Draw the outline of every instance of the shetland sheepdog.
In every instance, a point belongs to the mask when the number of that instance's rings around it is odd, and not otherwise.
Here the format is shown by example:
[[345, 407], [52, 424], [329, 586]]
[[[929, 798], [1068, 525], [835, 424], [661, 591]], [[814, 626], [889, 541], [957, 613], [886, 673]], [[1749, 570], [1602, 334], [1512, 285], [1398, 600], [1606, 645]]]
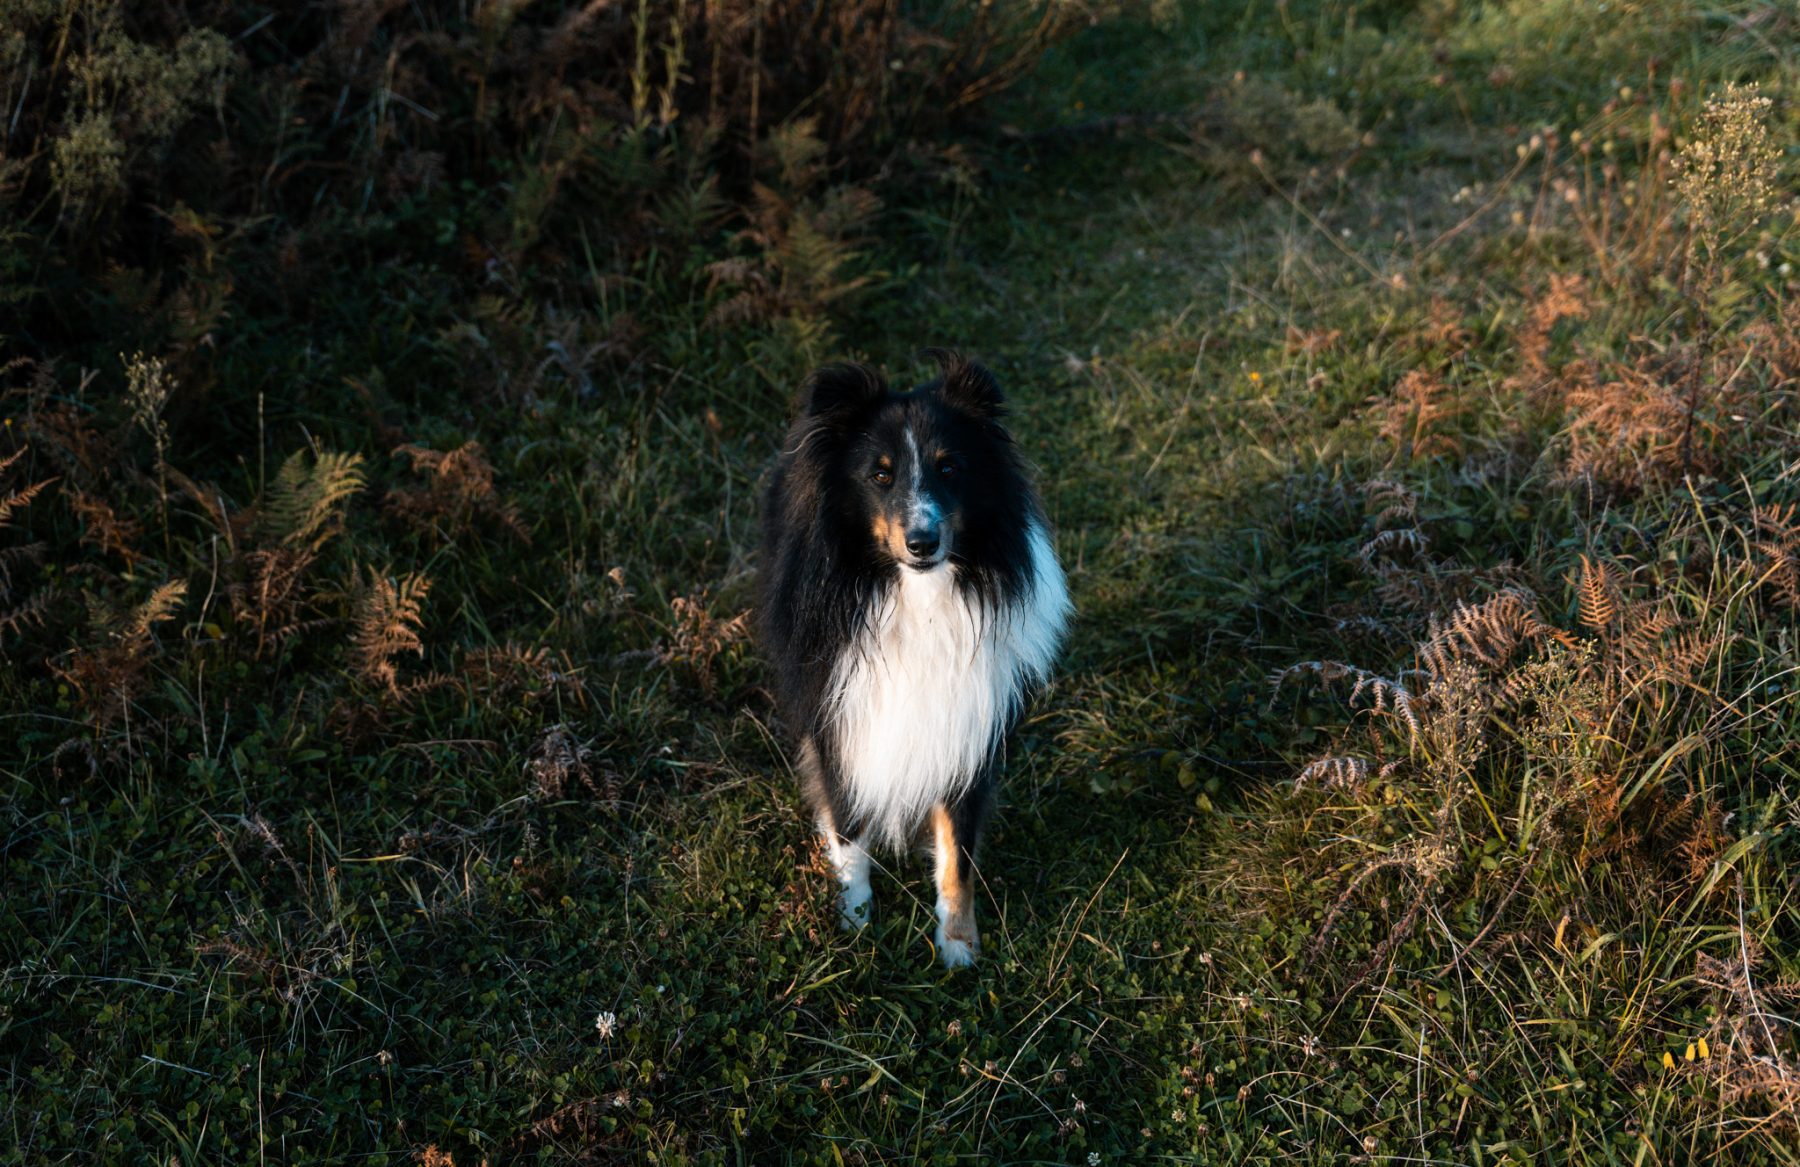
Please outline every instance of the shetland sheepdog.
[[764, 497], [759, 615], [762, 646], [776, 668], [778, 701], [796, 748], [797, 768], [840, 887], [843, 924], [860, 928], [869, 920], [871, 848], [929, 843], [936, 863], [937, 954], [950, 969], [969, 965], [980, 952], [973, 906], [975, 852], [994, 803], [1005, 740], [1031, 691], [1047, 680], [1073, 609], [1040, 501], [1003, 419], [1003, 394], [990, 371], [951, 352], [933, 351], [942, 375], [910, 391], [892, 391], [874, 371], [856, 364], [824, 368], [811, 376]]

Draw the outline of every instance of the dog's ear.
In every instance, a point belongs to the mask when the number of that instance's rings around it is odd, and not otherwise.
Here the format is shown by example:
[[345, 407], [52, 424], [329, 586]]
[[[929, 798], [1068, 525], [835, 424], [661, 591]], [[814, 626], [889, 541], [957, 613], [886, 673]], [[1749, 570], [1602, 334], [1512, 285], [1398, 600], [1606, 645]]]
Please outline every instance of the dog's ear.
[[942, 371], [940, 394], [947, 405], [984, 421], [999, 419], [1005, 412], [1004, 396], [994, 375], [984, 366], [950, 350], [927, 350], [927, 355], [936, 360]]
[[885, 383], [874, 371], [860, 364], [849, 363], [823, 367], [810, 375], [802, 389], [805, 413], [814, 417], [849, 416], [862, 411], [877, 402], [886, 391]]

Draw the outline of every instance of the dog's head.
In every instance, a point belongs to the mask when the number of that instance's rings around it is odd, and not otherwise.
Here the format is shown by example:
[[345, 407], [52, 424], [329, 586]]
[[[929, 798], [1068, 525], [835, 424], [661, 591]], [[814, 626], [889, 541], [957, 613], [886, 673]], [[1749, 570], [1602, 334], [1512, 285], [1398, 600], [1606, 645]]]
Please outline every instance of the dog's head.
[[951, 353], [933, 351], [943, 374], [909, 392], [892, 392], [873, 371], [854, 365], [828, 367], [810, 377], [806, 392], [806, 420], [832, 435], [834, 491], [851, 519], [867, 531], [877, 553], [908, 569], [926, 571], [976, 556], [985, 534], [1017, 507], [1023, 488], [1013, 444], [999, 421], [1005, 404], [996, 380], [985, 368]]

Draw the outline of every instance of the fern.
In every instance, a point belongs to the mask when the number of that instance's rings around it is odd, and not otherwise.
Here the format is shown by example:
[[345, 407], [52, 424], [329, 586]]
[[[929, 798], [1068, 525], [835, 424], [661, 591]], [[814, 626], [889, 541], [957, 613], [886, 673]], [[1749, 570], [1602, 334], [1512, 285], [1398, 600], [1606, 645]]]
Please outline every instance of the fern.
[[120, 517], [112, 505], [104, 499], [76, 489], [67, 495], [71, 507], [84, 524], [82, 542], [100, 547], [103, 551], [116, 554], [126, 561], [128, 568], [136, 563], [137, 555], [134, 544], [140, 533], [139, 524], [132, 519]]
[[1406, 373], [1395, 386], [1390, 397], [1375, 399], [1380, 435], [1393, 443], [1393, 460], [1401, 462], [1460, 453], [1463, 445], [1458, 437], [1444, 431], [1468, 414], [1470, 406], [1440, 378], [1426, 370], [1416, 369]]
[[[31, 625], [43, 625], [51, 596], [50, 590], [43, 590], [31, 595], [20, 595], [15, 586], [15, 572], [24, 566], [42, 562], [46, 546], [41, 542], [33, 542], [0, 549], [0, 634], [15, 632]], [[57, 479], [51, 478], [20, 487], [4, 486], [4, 479], [23, 458], [29, 447], [22, 445], [11, 454], [0, 459], [0, 529], [10, 527], [16, 514], [24, 510]]]
[[[56, 478], [50, 478], [25, 486], [0, 493], [0, 527], [9, 526], [15, 512], [22, 510], [30, 505], [39, 494], [54, 482]], [[0, 474], [4, 472], [11, 463], [24, 453], [23, 447], [9, 459], [0, 463]]]
[[357, 675], [366, 682], [386, 688], [392, 696], [399, 697], [397, 657], [406, 652], [423, 657], [424, 648], [420, 635], [424, 625], [422, 608], [431, 586], [431, 578], [418, 572], [391, 578], [370, 569], [368, 582], [358, 598], [352, 642], [356, 656]]
[[113, 608], [94, 596], [88, 596], [91, 627], [100, 634], [98, 643], [72, 650], [63, 661], [52, 666], [53, 671], [75, 689], [78, 699], [97, 724], [106, 725], [121, 717], [141, 688], [156, 647], [154, 627], [174, 618], [187, 592], [187, 581], [176, 579], [157, 586], [146, 600], [125, 611]]
[[1371, 711], [1378, 716], [1391, 713], [1405, 723], [1415, 740], [1422, 731], [1422, 723], [1415, 707], [1416, 697], [1401, 681], [1384, 677], [1361, 668], [1336, 661], [1309, 661], [1296, 664], [1272, 676], [1272, 686], [1278, 689], [1289, 680], [1310, 674], [1327, 684], [1345, 679], [1353, 681], [1347, 700], [1352, 706], [1367, 693]]
[[1611, 627], [1619, 612], [1619, 596], [1621, 589], [1617, 570], [1611, 563], [1592, 559], [1584, 553], [1581, 557], [1581, 566], [1577, 591], [1580, 624], [1596, 632], [1603, 632]]
[[1422, 670], [1435, 679], [1446, 678], [1458, 664], [1474, 663], [1490, 671], [1502, 671], [1512, 663], [1520, 647], [1539, 647], [1551, 640], [1573, 646], [1568, 634], [1545, 623], [1537, 614], [1535, 597], [1519, 589], [1506, 589], [1478, 604], [1458, 603], [1447, 620], [1432, 619], [1430, 635], [1416, 647]]
[[1783, 506], [1759, 507], [1753, 511], [1754, 528], [1760, 537], [1750, 544], [1757, 557], [1761, 581], [1773, 590], [1779, 601], [1791, 610], [1800, 609], [1800, 524], [1796, 524], [1794, 503]]
[[342, 529], [347, 501], [366, 485], [362, 455], [320, 451], [309, 465], [305, 451], [296, 451], [284, 461], [262, 505], [261, 524], [267, 534], [286, 546], [316, 551]]
[[477, 518], [485, 518], [527, 543], [530, 537], [516, 505], [504, 499], [496, 489], [493, 469], [480, 442], [469, 441], [453, 451], [443, 452], [410, 444], [399, 446], [393, 453], [408, 457], [414, 471], [428, 476], [425, 488], [392, 491], [385, 502], [387, 510], [423, 528], [444, 520], [452, 537], [469, 532]]
[[124, 622], [119, 634], [122, 641], [135, 645], [146, 646], [155, 625], [172, 619], [186, 594], [188, 585], [185, 580], [172, 580], [159, 585], [146, 600], [135, 608]]

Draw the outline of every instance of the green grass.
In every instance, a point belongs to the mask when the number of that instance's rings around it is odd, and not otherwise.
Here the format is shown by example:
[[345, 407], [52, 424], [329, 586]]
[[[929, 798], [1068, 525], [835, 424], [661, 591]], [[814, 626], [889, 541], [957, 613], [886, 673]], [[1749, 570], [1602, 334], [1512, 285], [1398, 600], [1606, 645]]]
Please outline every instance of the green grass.
[[[1592, 251], [1513, 149], [1544, 126], [1610, 128], [1624, 157], [1644, 148], [1648, 109], [1606, 109], [1624, 84], [1687, 118], [1717, 80], [1758, 77], [1777, 98], [1775, 138], [1792, 139], [1795, 60], [1778, 14], [1532, 4], [1246, 4], [1108, 24], [1065, 45], [970, 131], [973, 183], [898, 187], [860, 263], [883, 278], [827, 315], [721, 329], [699, 263], [734, 246], [710, 236], [686, 258], [653, 250], [619, 274], [593, 255], [609, 224], [564, 205], [546, 269], [472, 276], [451, 241], [496, 195], [454, 188], [386, 220], [355, 220], [290, 278], [274, 238], [245, 243], [202, 385], [171, 401], [172, 465], [246, 510], [290, 452], [312, 445], [365, 455], [370, 481], [311, 571], [315, 625], [258, 659], [221, 590], [224, 533], [180, 490], [160, 519], [152, 448], [119, 407], [121, 341], [92, 326], [79, 359], [108, 362], [91, 388], [64, 368], [50, 397], [92, 417], [130, 470], [110, 480], [144, 528], [132, 558], [76, 541], [85, 525], [59, 501], [34, 502], [29, 533], [59, 548], [36, 582], [62, 588], [56, 642], [6, 660], [0, 984], [3, 1161], [412, 1161], [429, 1146], [462, 1162], [1792, 1163], [1794, 1103], [1764, 1089], [1735, 1097], [1685, 1051], [1733, 1007], [1696, 962], [1764, 948], [1756, 973], [1778, 1027], [1797, 968], [1790, 615], [1755, 587], [1745, 507], [1790, 502], [1794, 429], [1779, 385], [1767, 395], [1787, 442], [1720, 456], [1726, 471], [1589, 505], [1563, 477], [1565, 417], [1517, 387], [1520, 329], [1554, 273], [1590, 275], [1589, 314], [1554, 326], [1549, 360], [1621, 361], [1694, 332], [1672, 287], [1600, 285]], [[809, 363], [854, 353], [907, 377], [925, 344], [958, 344], [996, 368], [1041, 481], [1080, 614], [1062, 671], [1011, 744], [1002, 808], [981, 864], [982, 963], [952, 975], [933, 961], [928, 871], [916, 857], [884, 859], [869, 930], [844, 936], [752, 644], [681, 652], [677, 596], [724, 620], [749, 603], [757, 485]], [[1562, 754], [1527, 742], [1531, 718], [1496, 714], [1489, 753], [1460, 771], [1327, 694], [1268, 683], [1295, 662], [1339, 658], [1391, 672], [1407, 665], [1428, 613], [1396, 607], [1355, 560], [1377, 525], [1361, 484], [1386, 475], [1414, 490], [1431, 549], [1473, 598], [1520, 581], [1559, 627], [1581, 630], [1573, 575], [1584, 552], [1625, 562], [1704, 624], [1738, 636], [1608, 754], [1637, 786], [1616, 820], [1534, 802]], [[189, 588], [123, 718], [96, 728], [57, 666], [106, 635], [75, 597], [128, 607], [174, 577]], [[446, 451], [479, 439], [529, 539], [489, 517], [410, 522], [383, 499], [424, 479], [390, 451], [403, 440]], [[348, 641], [356, 578], [428, 573], [421, 656], [395, 657], [409, 697], [358, 676]], [[1442, 424], [1443, 452], [1406, 458], [1378, 430], [1394, 383], [1421, 367], [1444, 377], [1464, 411]], [[1363, 790], [1293, 789], [1307, 759], [1366, 744], [1419, 765]], [[1800, 243], [1774, 227], [1732, 331], [1778, 319]], [[1357, 872], [1437, 830], [1455, 853], [1428, 897], [1404, 871]], [[472, 651], [543, 644], [555, 659], [510, 684], [464, 666]], [[555, 783], [533, 778], [534, 743], [556, 725], [588, 752]], [[1319, 101], [1355, 133], [1343, 152], [1281, 128]], [[1115, 113], [1189, 113], [1123, 131], [1037, 132]], [[548, 344], [586, 353], [630, 314], [640, 344], [561, 362]], [[134, 320], [123, 291], [89, 289], [95, 320]], [[1722, 839], [1693, 876], [1683, 851], [1713, 821]], [[31, 477], [95, 480], [45, 457]]]

